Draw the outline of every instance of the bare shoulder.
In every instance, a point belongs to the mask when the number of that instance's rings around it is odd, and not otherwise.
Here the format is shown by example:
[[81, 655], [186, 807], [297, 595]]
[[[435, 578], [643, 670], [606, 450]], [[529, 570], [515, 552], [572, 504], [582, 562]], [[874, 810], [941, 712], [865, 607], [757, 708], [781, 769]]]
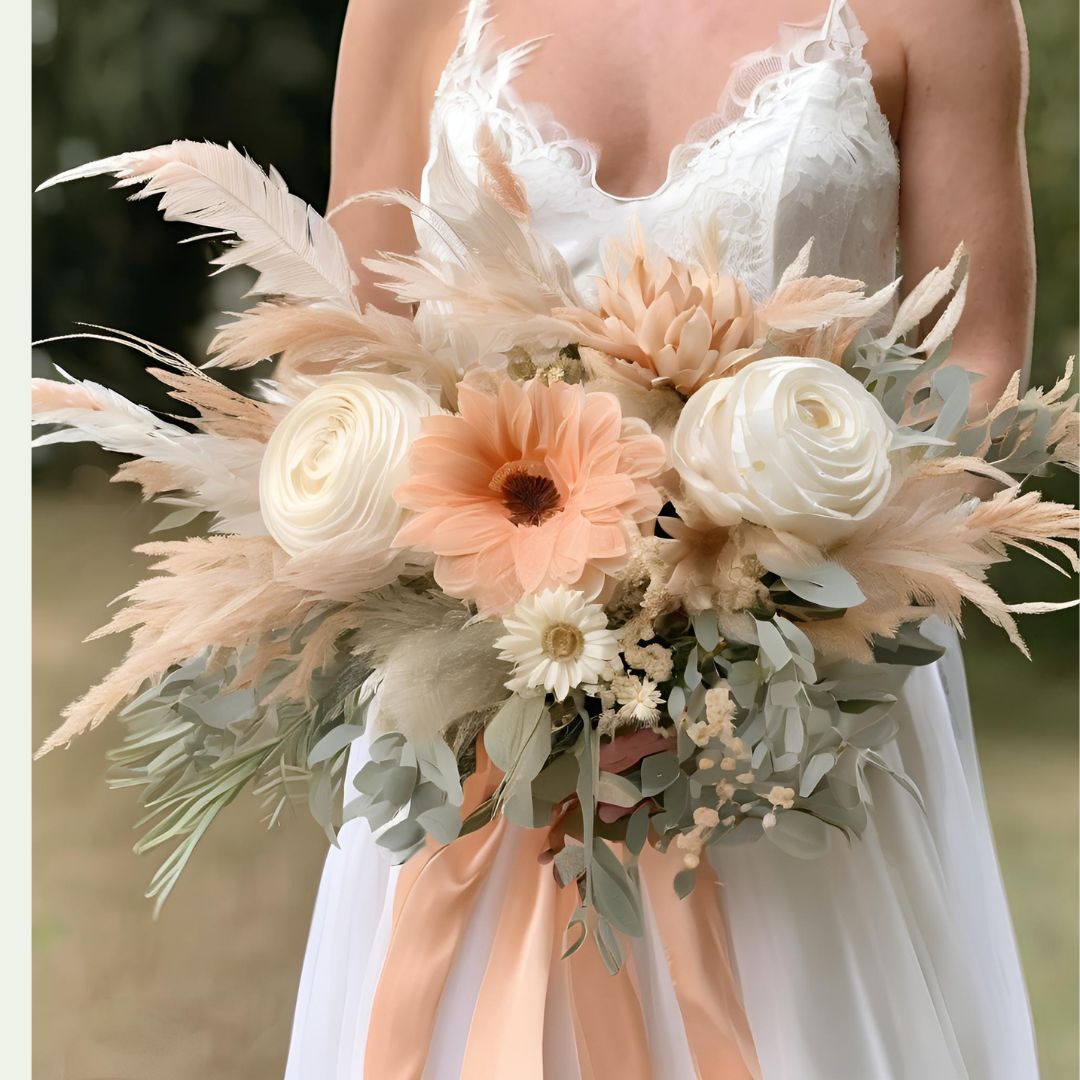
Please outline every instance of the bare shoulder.
[[977, 118], [981, 132], [998, 126], [1004, 133], [1013, 129], [1022, 112], [1026, 93], [1027, 71], [1027, 47], [1019, 0], [856, 0], [852, 5], [869, 39], [865, 52], [874, 74], [875, 88], [892, 125], [894, 137], [915, 118], [935, 114], [947, 124], [949, 116], [964, 125]]
[[411, 39], [429, 37], [450, 20], [455, 19], [462, 8], [461, 0], [350, 0], [346, 16], [346, 26], [365, 30], [380, 39], [402, 41]]
[[450, 27], [456, 26], [461, 20], [461, 0], [350, 0], [342, 33], [342, 52], [362, 57], [376, 68], [395, 71], [400, 76], [410, 79], [428, 63], [432, 52], [438, 50]]
[[908, 72], [920, 78], [962, 76], [977, 84], [992, 80], [1004, 85], [1021, 78], [1026, 62], [1026, 40], [1019, 0], [876, 0], [877, 4], [887, 6], [905, 50]]
[[464, 18], [462, 0], [350, 0], [342, 33], [338, 73], [339, 94], [343, 84], [355, 83], [368, 89], [381, 88], [384, 95], [392, 94], [402, 102], [416, 104], [432, 97], [443, 65], [453, 49]]

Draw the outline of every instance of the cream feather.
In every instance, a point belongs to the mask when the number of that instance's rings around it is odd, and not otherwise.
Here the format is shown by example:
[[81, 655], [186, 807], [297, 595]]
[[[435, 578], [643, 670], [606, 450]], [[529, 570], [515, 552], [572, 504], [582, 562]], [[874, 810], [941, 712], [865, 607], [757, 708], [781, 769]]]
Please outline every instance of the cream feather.
[[312, 208], [290, 192], [278, 172], [271, 167], [268, 173], [235, 147], [181, 140], [169, 144], [101, 159], [58, 174], [41, 185], [38, 190], [75, 179], [111, 173], [118, 179], [117, 187], [146, 184], [133, 198], [160, 196], [159, 207], [167, 220], [184, 221], [237, 237], [226, 252], [213, 261], [223, 269], [238, 265], [250, 265], [259, 275], [252, 293], [328, 301], [348, 308], [355, 305], [352, 290], [356, 283], [343, 247], [332, 227]]
[[258, 475], [265, 443], [251, 438], [234, 438], [206, 432], [193, 433], [158, 417], [99, 384], [66, 377], [68, 384], [42, 379], [32, 379], [32, 423], [61, 425], [55, 430], [36, 437], [32, 446], [92, 441], [113, 452], [132, 454], [167, 467], [182, 493], [158, 501], [190, 511], [175, 523], [207, 510], [215, 514], [212, 530], [258, 536], [265, 533], [258, 502]]
[[[407, 301], [445, 301], [453, 304], [456, 317], [487, 323], [547, 315], [557, 306], [577, 306], [579, 301], [570, 270], [559, 252], [465, 174], [443, 136], [432, 164], [430, 183], [441, 192], [438, 214], [404, 191], [376, 192], [369, 196], [399, 203], [409, 209], [420, 224], [421, 252], [413, 258], [390, 256], [364, 264], [391, 277], [400, 298]], [[487, 148], [489, 172], [499, 149], [493, 141]], [[509, 185], [509, 165], [501, 161], [502, 187]]]
[[274, 301], [260, 303], [238, 315], [233, 322], [223, 325], [208, 347], [212, 357], [204, 367], [246, 368], [277, 355], [280, 359], [274, 375], [278, 380], [296, 373], [327, 373], [332, 370], [361, 368], [422, 373], [431, 363], [411, 319], [369, 307], [362, 313], [327, 304]]

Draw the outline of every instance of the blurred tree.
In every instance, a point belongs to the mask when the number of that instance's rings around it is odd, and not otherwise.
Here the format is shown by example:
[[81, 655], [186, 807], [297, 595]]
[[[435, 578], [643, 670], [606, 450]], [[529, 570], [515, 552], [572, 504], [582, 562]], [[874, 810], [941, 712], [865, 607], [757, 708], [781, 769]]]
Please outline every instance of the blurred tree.
[[[302, 4], [292, 0], [188, 0], [179, 4], [153, 0], [33, 0], [33, 176], [38, 183], [58, 171], [101, 156], [185, 138], [237, 143], [263, 165], [275, 163], [297, 194], [320, 208], [328, 187], [330, 111], [336, 56], [347, 0]], [[190, 230], [162, 224], [152, 200], [130, 206], [100, 180], [51, 189], [34, 196], [33, 327], [35, 339], [76, 331], [78, 321], [105, 323], [178, 350], [198, 362], [222, 310], [237, 309], [249, 280], [239, 273], [208, 277], [209, 243], [176, 244]], [[43, 375], [56, 363], [77, 376], [93, 378], [159, 408], [168, 401], [134, 352], [99, 341], [57, 342], [37, 351], [33, 362]], [[60, 479], [93, 451], [79, 445], [40, 455], [38, 474]]]

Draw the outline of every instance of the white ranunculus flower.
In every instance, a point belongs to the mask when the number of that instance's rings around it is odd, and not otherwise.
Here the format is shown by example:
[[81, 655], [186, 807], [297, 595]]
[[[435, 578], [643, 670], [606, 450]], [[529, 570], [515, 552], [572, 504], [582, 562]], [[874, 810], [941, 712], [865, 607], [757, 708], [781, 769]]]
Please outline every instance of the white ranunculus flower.
[[393, 499], [393, 490], [407, 478], [407, 454], [420, 429], [421, 418], [440, 410], [421, 388], [396, 376], [371, 372], [347, 372], [327, 378], [289, 412], [270, 437], [260, 473], [260, 506], [268, 531], [287, 553], [298, 557], [334, 540], [333, 550], [348, 563], [356, 584], [367, 589], [391, 579], [400, 554], [391, 545], [408, 512]]
[[672, 461], [683, 482], [686, 497], [716, 525], [733, 525], [742, 519], [791, 534], [825, 548], [853, 532], [884, 501], [891, 481], [890, 447], [893, 425], [878, 402], [856, 379], [834, 364], [816, 358], [778, 357], [753, 361], [734, 376], [711, 382], [691, 396], [672, 435]]

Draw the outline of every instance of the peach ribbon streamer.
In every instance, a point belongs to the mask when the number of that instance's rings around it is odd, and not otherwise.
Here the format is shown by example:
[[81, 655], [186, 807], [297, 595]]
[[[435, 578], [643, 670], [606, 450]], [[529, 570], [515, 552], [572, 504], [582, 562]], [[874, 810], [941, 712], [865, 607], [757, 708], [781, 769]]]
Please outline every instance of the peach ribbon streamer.
[[[455, 955], [482, 886], [491, 867], [505, 831], [505, 818], [501, 818], [443, 848], [432, 841], [402, 867], [396, 887], [390, 941], [372, 1005], [363, 1074], [381, 1080], [422, 1080], [439, 1003]], [[499, 775], [478, 742], [477, 770], [465, 783], [464, 816], [477, 807], [494, 791]]]
[[549, 866], [537, 862], [547, 843], [546, 832], [513, 830], [503, 840], [517, 846], [493, 946], [479, 994], [468, 1039], [461, 1080], [488, 1080], [505, 1077], [517, 1080], [544, 1080], [543, 1046], [545, 1009], [550, 978], [566, 978], [582, 1080], [606, 1080], [617, 1075], [623, 1080], [652, 1080], [639, 995], [635, 987], [632, 954], [618, 975], [609, 977], [595, 948], [589, 942], [565, 962], [561, 960], [562, 932], [578, 900], [575, 889], [557, 889]]
[[761, 1074], [749, 1026], [729, 962], [725, 924], [720, 907], [718, 879], [706, 859], [699, 865], [697, 883], [689, 897], [680, 900], [674, 890], [673, 878], [684, 867], [675, 844], [663, 855], [647, 844], [641, 854], [639, 865], [654, 910], [693, 1061], [699, 1080], [760, 1080]]
[[[615, 977], [608, 974], [594, 942], [587, 941], [565, 963], [565, 977], [569, 978], [571, 1004], [581, 1080], [653, 1080], [633, 956], [629, 949], [626, 962]], [[565, 911], [562, 925], [566, 924], [573, 907], [572, 903]]]
[[513, 1077], [517, 1080], [543, 1080], [543, 1024], [554, 935], [555, 889], [550, 886], [551, 868], [536, 861], [546, 841], [544, 831], [532, 833], [508, 829], [504, 842], [517, 845], [493, 945], [473, 1015], [460, 1080], [490, 1080], [497, 1077]]
[[[401, 869], [395, 894], [391, 937], [373, 1003], [364, 1064], [365, 1075], [382, 1080], [422, 1080], [438, 1009], [449, 972], [480, 892], [502, 843], [516, 846], [491, 953], [473, 1015], [461, 1074], [462, 1080], [544, 1080], [544, 1021], [549, 979], [566, 978], [581, 1080], [653, 1080], [632, 952], [618, 976], [610, 977], [591, 941], [564, 962], [560, 958], [562, 931], [578, 899], [574, 887], [559, 890], [549, 866], [537, 862], [548, 841], [546, 830], [520, 830], [501, 818], [443, 848], [431, 841]], [[753, 1044], [728, 961], [724, 926], [714, 878], [702, 866], [702, 877], [690, 898], [679, 901], [671, 883], [682, 864], [675, 851], [663, 856], [647, 845], [639, 865], [654, 908], [692, 1055], [700, 1080], [761, 1080]], [[466, 783], [462, 815], [467, 815], [494, 791], [500, 775], [478, 743], [477, 771]]]

